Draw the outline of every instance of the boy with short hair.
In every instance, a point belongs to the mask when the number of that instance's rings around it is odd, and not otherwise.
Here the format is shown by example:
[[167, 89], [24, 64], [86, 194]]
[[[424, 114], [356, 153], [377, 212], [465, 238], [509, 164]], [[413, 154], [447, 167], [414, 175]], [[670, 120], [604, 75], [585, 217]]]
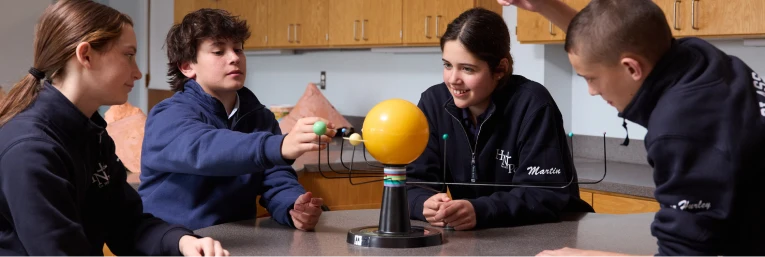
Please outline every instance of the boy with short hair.
[[[765, 255], [765, 221], [756, 205], [765, 193], [765, 187], [760, 185], [765, 178], [765, 80], [737, 57], [728, 55], [706, 41], [696, 38], [674, 39], [663, 11], [651, 0], [594, 0], [578, 13], [559, 0], [497, 0], [501, 4], [515, 6], [540, 13], [568, 32], [565, 45], [574, 70], [586, 80], [592, 95], [599, 95], [618, 110], [620, 116], [647, 128], [645, 143], [649, 162], [653, 168], [656, 186], [655, 197], [661, 206], [651, 227], [652, 234], [658, 238], [658, 255]], [[565, 248], [554, 251], [545, 251], [540, 255], [616, 255], [612, 253]]]
[[[316, 142], [328, 142], [335, 132], [326, 120], [318, 118], [305, 118], [299, 121], [286, 136], [281, 134], [280, 128], [273, 115], [244, 84], [246, 73], [246, 59], [243, 52], [243, 45], [250, 35], [248, 24], [225, 11], [217, 9], [201, 9], [186, 15], [181, 23], [173, 26], [167, 35], [166, 44], [169, 63], [168, 71], [175, 94], [155, 106], [148, 115], [142, 149], [142, 159], [139, 192], [144, 202], [145, 210], [172, 223], [182, 224], [194, 230], [218, 224], [256, 218], [256, 196], [261, 195], [260, 202], [278, 223], [304, 230], [313, 230], [321, 213], [322, 198], [315, 198], [300, 185], [290, 164], [303, 153], [325, 147]], [[330, 129], [320, 137], [313, 133], [312, 126], [317, 121], [324, 121]]]

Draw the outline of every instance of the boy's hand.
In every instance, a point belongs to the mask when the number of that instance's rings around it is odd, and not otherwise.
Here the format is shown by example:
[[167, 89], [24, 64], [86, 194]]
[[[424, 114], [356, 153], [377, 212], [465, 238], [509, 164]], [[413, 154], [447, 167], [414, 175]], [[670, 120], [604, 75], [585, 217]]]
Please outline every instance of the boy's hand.
[[[326, 143], [331, 141], [331, 138], [335, 136], [336, 131], [333, 124], [322, 118], [314, 117], [309, 117], [298, 120], [289, 133], [285, 137], [281, 149], [281, 154], [284, 159], [292, 160], [296, 159], [306, 152], [313, 151], [326, 148], [327, 144], [320, 144], [319, 141]], [[314, 133], [313, 126], [317, 121], [321, 121], [327, 124], [327, 132], [320, 137]]]
[[208, 237], [202, 238], [198, 238], [191, 236], [187, 235], [182, 237], [179, 241], [179, 249], [181, 253], [185, 256], [229, 256], [229, 252], [227, 250], [223, 249], [219, 241], [213, 239]]
[[424, 202], [423, 207], [423, 215], [426, 219], [432, 226], [436, 226], [443, 227], [445, 223], [441, 220], [436, 220], [435, 217], [436, 214], [444, 203], [451, 201], [451, 199], [444, 193], [440, 193], [432, 196]]
[[318, 222], [319, 218], [322, 213], [321, 207], [323, 203], [323, 198], [312, 198], [312, 192], [307, 192], [299, 196], [294, 205], [293, 209], [289, 212], [292, 219], [293, 223], [297, 229], [305, 231], [313, 230]]

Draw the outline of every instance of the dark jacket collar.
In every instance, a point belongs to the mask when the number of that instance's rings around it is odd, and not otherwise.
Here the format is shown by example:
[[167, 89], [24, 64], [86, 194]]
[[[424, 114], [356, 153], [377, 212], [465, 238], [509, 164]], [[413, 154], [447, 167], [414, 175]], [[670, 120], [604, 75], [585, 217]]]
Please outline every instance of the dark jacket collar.
[[650, 116], [662, 95], [669, 89], [673, 87], [689, 68], [693, 65], [697, 58], [691, 50], [686, 47], [681, 45], [673, 38], [672, 46], [660, 59], [654, 67], [630, 103], [618, 117], [625, 118], [642, 126], [647, 128]]
[[[194, 80], [190, 79], [185, 83], [183, 93], [201, 105], [207, 111], [223, 118], [227, 119], [226, 111], [221, 101], [213, 97], [204, 91], [202, 87]], [[243, 87], [237, 91], [240, 101], [239, 109], [237, 112], [241, 115], [246, 114], [250, 112], [264, 107], [253, 93], [247, 87]]]
[[83, 113], [67, 98], [56, 88], [47, 81], [43, 85], [43, 87], [34, 103], [30, 107], [30, 111], [42, 117], [48, 123], [70, 137], [77, 137], [85, 134], [83, 132], [102, 133], [107, 125], [107, 124], [97, 111], [89, 118]]

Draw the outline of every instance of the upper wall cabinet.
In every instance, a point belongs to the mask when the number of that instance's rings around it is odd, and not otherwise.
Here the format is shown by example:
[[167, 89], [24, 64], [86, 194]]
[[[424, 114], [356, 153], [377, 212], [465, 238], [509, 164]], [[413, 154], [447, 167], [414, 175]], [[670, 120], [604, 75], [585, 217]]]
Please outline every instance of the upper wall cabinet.
[[[678, 6], [685, 16], [687, 27], [682, 27], [680, 31], [690, 31], [690, 35], [702, 37], [765, 37], [765, 1], [761, 0], [740, 0], [732, 1], [710, 0], [683, 0]], [[666, 8], [664, 13], [668, 13]]]
[[295, 0], [268, 0], [268, 22], [269, 48], [290, 48], [321, 47], [327, 45], [328, 14], [329, 0], [313, 0], [309, 1]]
[[[681, 37], [693, 36], [709, 38], [732, 38], [765, 37], [765, 0], [742, 0], [732, 1], [710, 0], [652, 0], [663, 10], [674, 37]], [[566, 35], [546, 19], [538, 14], [519, 9], [516, 32], [518, 40], [522, 43], [563, 43]], [[582, 10], [591, 0], [561, 0], [578, 10]]]
[[246, 20], [251, 30], [251, 37], [245, 44], [245, 49], [276, 49], [399, 46], [437, 46], [449, 23], [465, 11], [474, 7], [482, 7], [501, 14], [503, 8], [494, 0], [313, 0], [309, 1], [297, 0], [175, 0], [174, 22], [179, 23], [187, 13], [203, 8], [215, 8], [224, 9]]
[[224, 9], [241, 18], [246, 20], [250, 28], [251, 36], [245, 43], [244, 48], [259, 48], [267, 46], [268, 40], [268, 18], [267, 14], [268, 0], [250, 0], [246, 1], [238, 0], [175, 0], [174, 5], [174, 24], [180, 23], [186, 14], [204, 8], [209, 8]]
[[502, 13], [502, 6], [497, 3], [496, 0], [403, 0], [403, 43], [406, 45], [438, 45], [441, 37], [444, 34], [449, 23], [465, 11], [474, 7], [480, 7], [491, 10], [501, 15]]
[[[519, 8], [517, 12], [517, 21], [516, 36], [518, 41], [522, 43], [556, 43], [563, 42], [565, 38], [565, 32], [558, 28], [550, 21], [538, 13], [525, 10]], [[576, 10], [581, 10], [591, 1], [589, 0], [562, 0]]]
[[174, 24], [177, 24], [181, 22], [185, 15], [191, 12], [204, 8], [218, 8], [218, 0], [175, 0], [174, 5]]
[[251, 35], [244, 45], [245, 48], [255, 48], [266, 47], [268, 44], [268, 26], [269, 22], [267, 14], [268, 14], [268, 0], [233, 1], [231, 0], [219, 0], [218, 8], [230, 11], [232, 14], [240, 16], [240, 18], [246, 20], [250, 28]]
[[382, 45], [400, 44], [402, 42], [401, 38], [402, 14], [402, 0], [330, 0], [329, 7], [329, 46], [359, 46]]

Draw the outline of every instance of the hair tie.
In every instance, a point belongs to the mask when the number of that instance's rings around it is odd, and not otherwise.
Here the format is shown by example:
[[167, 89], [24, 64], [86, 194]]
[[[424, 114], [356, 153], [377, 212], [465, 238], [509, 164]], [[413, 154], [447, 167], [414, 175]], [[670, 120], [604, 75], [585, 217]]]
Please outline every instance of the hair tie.
[[30, 67], [29, 71], [28, 72], [34, 77], [39, 80], [44, 79], [45, 77], [45, 73], [33, 67]]

